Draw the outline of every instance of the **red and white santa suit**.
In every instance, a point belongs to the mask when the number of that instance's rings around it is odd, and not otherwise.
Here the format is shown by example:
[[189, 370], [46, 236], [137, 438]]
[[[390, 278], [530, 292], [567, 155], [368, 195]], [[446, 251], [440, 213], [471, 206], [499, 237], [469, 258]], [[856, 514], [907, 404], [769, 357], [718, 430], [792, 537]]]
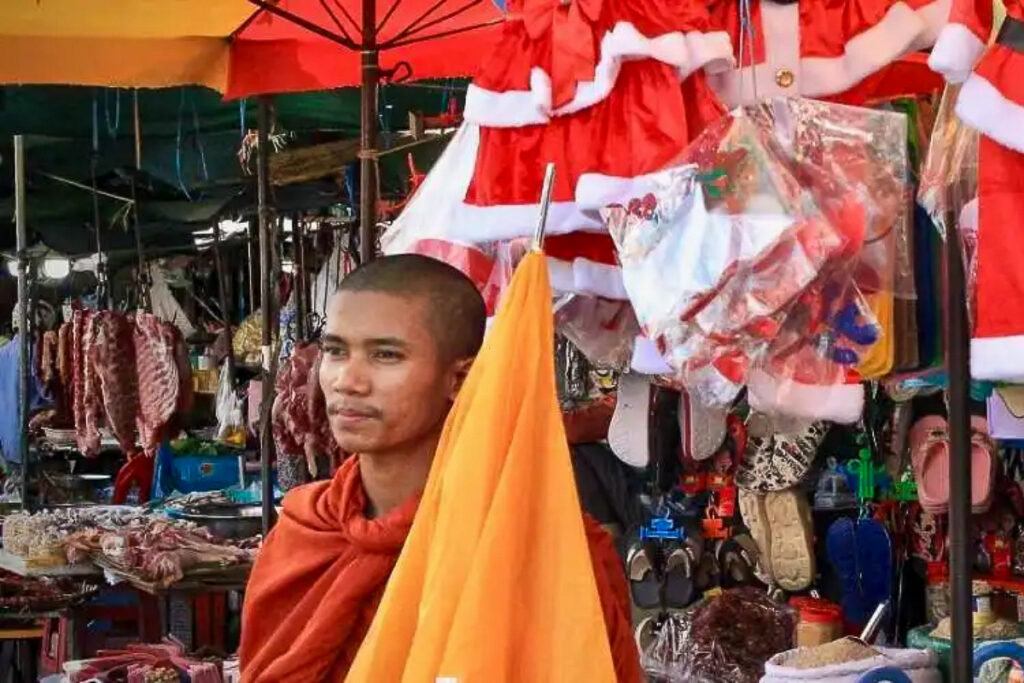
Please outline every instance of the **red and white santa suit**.
[[[658, 0], [515, 0], [508, 2], [508, 17], [500, 40], [469, 88], [464, 113], [466, 125], [445, 153], [445, 164], [459, 170], [457, 186], [450, 175], [446, 192], [461, 194], [442, 220], [434, 201], [435, 220], [429, 236], [459, 244], [477, 244], [530, 236], [535, 228], [545, 165], [554, 161], [557, 171], [547, 226], [546, 250], [551, 258], [553, 284], [557, 289], [625, 298], [613, 248], [597, 210], [598, 201], [580, 195], [579, 178], [588, 173], [607, 180], [589, 186], [604, 199], [628, 199], [632, 181], [664, 168], [706, 124], [725, 114], [702, 72], [732, 67], [732, 45], [725, 31], [712, 31], [704, 1], [693, 0], [665, 3]], [[418, 194], [426, 200], [426, 184]]]
[[801, 96], [818, 99], [839, 99], [849, 104], [861, 104], [874, 94], [864, 80], [880, 73], [909, 52], [926, 48], [933, 44], [949, 10], [951, 0], [847, 0], [838, 3], [832, 0], [750, 1], [751, 24], [749, 33], [741, 27], [740, 0], [713, 0], [709, 3], [713, 25], [728, 31], [732, 39], [739, 68], [712, 75], [711, 84], [728, 107], [752, 103], [757, 99], [784, 96]]
[[1024, 380], [1024, 267], [1020, 266], [1024, 249], [1024, 4], [1019, 0], [1005, 0], [1006, 16], [993, 45], [986, 47], [995, 24], [992, 0], [954, 0], [948, 24], [942, 31], [928, 63], [951, 83], [963, 83], [954, 111], [963, 122], [981, 133], [978, 162], [978, 238], [976, 256], [976, 313], [971, 345], [971, 365], [974, 378], [990, 380]]

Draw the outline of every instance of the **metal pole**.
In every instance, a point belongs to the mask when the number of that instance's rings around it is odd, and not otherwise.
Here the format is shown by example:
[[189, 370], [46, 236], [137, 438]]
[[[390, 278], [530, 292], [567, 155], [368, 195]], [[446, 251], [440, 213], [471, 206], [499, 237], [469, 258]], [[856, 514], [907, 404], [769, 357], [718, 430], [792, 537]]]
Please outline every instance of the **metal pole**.
[[302, 218], [296, 215], [293, 219], [293, 250], [294, 284], [296, 293], [297, 315], [297, 334], [299, 341], [307, 341], [309, 336], [309, 327], [308, 320], [309, 302], [308, 281], [305, 262], [304, 225]]
[[377, 133], [377, 88], [379, 77], [379, 65], [376, 30], [376, 0], [362, 0], [362, 54], [360, 165], [360, 263], [367, 263], [375, 257], [377, 186], [375, 149]]
[[972, 482], [971, 459], [969, 343], [965, 277], [960, 242], [953, 218], [945, 238], [945, 257], [947, 310], [945, 327], [949, 386], [948, 390], [949, 426], [951, 457], [949, 461], [950, 505], [949, 523], [951, 594], [951, 637], [952, 643], [950, 681], [973, 681], [972, 562], [972, 535], [971, 512]]
[[274, 449], [270, 420], [274, 394], [273, 323], [275, 319], [273, 287], [273, 251], [275, 247], [274, 228], [269, 192], [269, 103], [267, 97], [260, 97], [258, 105], [258, 209], [262, 320], [262, 397], [260, 415], [260, 444], [262, 499], [262, 524], [264, 534], [269, 533], [274, 521], [273, 479], [271, 465]]
[[215, 267], [218, 289], [219, 302], [227, 336], [226, 369], [229, 383], [233, 382], [234, 376], [234, 360], [232, 327], [231, 322], [232, 318], [228, 300], [226, 282], [227, 273], [225, 271], [221, 249], [221, 235], [219, 227], [219, 222], [215, 220], [213, 224], [214, 251]]
[[130, 185], [130, 192], [132, 201], [133, 229], [136, 252], [137, 268], [138, 305], [139, 309], [147, 311], [151, 309], [149, 286], [149, 273], [146, 265], [141, 233], [139, 210], [136, 188], [136, 175], [141, 169], [141, 154], [142, 152], [138, 89], [133, 91], [133, 111], [135, 155], [135, 171], [132, 175]]
[[256, 288], [256, 278], [257, 276], [254, 249], [254, 245], [259, 236], [255, 234], [258, 227], [258, 222], [250, 219], [248, 224], [246, 245], [247, 253], [248, 274], [249, 314], [255, 312], [259, 306], [257, 305]]
[[24, 150], [24, 140], [22, 135], [15, 135], [13, 139], [14, 152], [16, 243], [18, 265], [17, 290], [19, 311], [18, 320], [20, 351], [19, 397], [20, 430], [19, 449], [22, 466], [21, 496], [23, 509], [28, 509], [29, 451], [28, 439], [30, 370], [31, 364], [29, 294], [29, 262], [27, 252], [26, 176]]

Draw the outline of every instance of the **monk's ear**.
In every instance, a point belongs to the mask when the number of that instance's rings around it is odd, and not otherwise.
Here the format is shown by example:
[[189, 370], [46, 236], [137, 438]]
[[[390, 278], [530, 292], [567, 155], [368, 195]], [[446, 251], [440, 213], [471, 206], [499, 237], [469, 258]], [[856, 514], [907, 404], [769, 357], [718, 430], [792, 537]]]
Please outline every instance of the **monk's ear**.
[[458, 359], [453, 363], [452, 372], [452, 388], [449, 395], [449, 400], [453, 402], [461, 389], [467, 375], [475, 358], [471, 358]]

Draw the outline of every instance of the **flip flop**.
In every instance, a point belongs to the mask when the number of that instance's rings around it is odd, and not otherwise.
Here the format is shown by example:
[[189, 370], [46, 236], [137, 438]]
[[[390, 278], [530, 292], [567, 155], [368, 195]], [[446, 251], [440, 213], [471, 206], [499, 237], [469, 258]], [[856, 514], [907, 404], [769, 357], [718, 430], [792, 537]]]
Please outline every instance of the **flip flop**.
[[634, 605], [639, 609], [653, 609], [661, 605], [660, 586], [653, 563], [645, 546], [641, 543], [635, 543], [628, 551], [626, 564], [628, 577], [630, 581], [630, 589]]
[[720, 571], [722, 588], [729, 588], [752, 584], [755, 580], [754, 568], [757, 560], [757, 553], [749, 550], [750, 546], [756, 547], [749, 535], [744, 535], [749, 545], [740, 542], [740, 537], [719, 541], [716, 547], [716, 554]]
[[759, 580], [768, 585], [774, 585], [775, 580], [771, 562], [771, 535], [769, 530], [767, 513], [765, 507], [765, 495], [741, 489], [737, 492], [741, 518], [748, 529], [751, 537], [758, 551], [758, 559], [755, 566], [755, 574]]
[[615, 410], [608, 431], [608, 443], [615, 455], [626, 464], [636, 468], [646, 468], [650, 462], [649, 442], [649, 430], [651, 399], [651, 385], [648, 377], [633, 373], [628, 373], [620, 376]]
[[725, 440], [727, 433], [726, 424], [728, 413], [728, 408], [707, 406], [684, 390], [680, 391], [679, 420], [683, 454], [697, 461], [705, 460], [713, 456], [719, 449]]
[[865, 621], [870, 617], [880, 603], [892, 599], [893, 577], [893, 559], [891, 539], [884, 525], [872, 519], [860, 519], [856, 524], [856, 538], [857, 560], [860, 577], [860, 584], [864, 603], [868, 610]]
[[790, 592], [797, 592], [808, 589], [813, 582], [816, 574], [815, 556], [813, 542], [813, 521], [807, 499], [802, 490], [790, 489], [785, 491], [768, 493], [765, 498], [765, 508], [770, 536], [770, 559], [775, 581], [783, 589]]
[[864, 624], [869, 616], [869, 608], [865, 604], [860, 586], [860, 579], [857, 556], [856, 525], [853, 519], [844, 517], [837, 520], [830, 526], [826, 536], [826, 546], [827, 556], [831, 565], [841, 582], [843, 589], [841, 604], [844, 616], [849, 623], [856, 624]]
[[945, 418], [939, 415], [928, 415], [920, 418], [912, 427], [910, 435], [911, 458], [915, 479], [917, 483], [918, 498], [922, 508], [934, 514], [942, 514], [948, 511], [949, 493], [950, 486], [948, 478], [950, 451], [950, 445], [948, 439], [948, 424]]
[[972, 513], [981, 514], [987, 512], [992, 503], [995, 475], [995, 459], [993, 454], [997, 451], [997, 447], [988, 434], [988, 423], [985, 417], [978, 416], [972, 416], [971, 420], [972, 432], [972, 449], [971, 453], [972, 471]]
[[688, 606], [693, 600], [695, 595], [693, 573], [694, 560], [686, 548], [676, 543], [670, 543], [665, 550], [666, 555], [665, 566], [665, 603], [667, 607], [675, 609], [682, 609]]

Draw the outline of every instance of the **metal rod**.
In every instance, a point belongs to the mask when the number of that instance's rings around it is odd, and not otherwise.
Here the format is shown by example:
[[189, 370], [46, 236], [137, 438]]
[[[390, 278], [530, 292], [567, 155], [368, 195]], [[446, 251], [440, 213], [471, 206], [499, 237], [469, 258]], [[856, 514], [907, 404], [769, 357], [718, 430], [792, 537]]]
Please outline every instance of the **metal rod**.
[[276, 318], [273, 293], [273, 252], [275, 247], [274, 224], [270, 203], [269, 176], [269, 99], [265, 96], [259, 98], [258, 109], [258, 159], [257, 170], [262, 320], [262, 337], [261, 341], [262, 361], [262, 395], [260, 415], [260, 443], [262, 506], [262, 523], [264, 535], [269, 532], [274, 522], [274, 485], [271, 464], [274, 453], [274, 447], [270, 421], [274, 390], [273, 363], [273, 323]]
[[951, 637], [952, 643], [950, 681], [971, 681], [973, 664], [972, 578], [973, 554], [971, 514], [972, 480], [971, 456], [969, 342], [965, 276], [959, 237], [954, 219], [946, 224], [952, 227], [947, 232], [944, 243], [946, 279], [946, 360], [949, 380], [948, 397], [948, 420], [951, 451], [948, 474], [950, 483], [949, 556], [951, 583]]
[[330, 41], [335, 42], [353, 50], [360, 49], [360, 46], [345, 37], [339, 36], [313, 22], [307, 20], [302, 17], [281, 8], [265, 0], [248, 0], [253, 4], [270, 13], [281, 17], [305, 29]]
[[28, 509], [28, 488], [30, 457], [28, 440], [30, 371], [31, 365], [29, 294], [29, 261], [27, 251], [26, 175], [25, 168], [24, 139], [22, 135], [15, 135], [13, 139], [14, 150], [16, 245], [18, 266], [17, 289], [19, 312], [18, 318], [20, 353], [19, 393], [18, 397], [20, 422], [19, 449], [22, 467], [21, 496], [22, 509]]
[[555, 174], [555, 163], [549, 162], [546, 167], [543, 182], [540, 203], [540, 212], [537, 225], [533, 236], [532, 249], [535, 251], [542, 251], [544, 238]]
[[74, 187], [92, 192], [97, 195], [102, 196], [124, 202], [128, 204], [134, 203], [132, 199], [91, 187], [88, 185], [54, 174], [43, 171], [36, 170], [34, 174]]
[[299, 340], [305, 342], [309, 337], [309, 325], [308, 321], [309, 303], [308, 280], [305, 261], [305, 234], [303, 219], [297, 215], [293, 217], [293, 261], [297, 311], [297, 335]]
[[377, 133], [377, 88], [380, 74], [376, 30], [376, 0], [362, 0], [362, 65], [361, 98], [360, 163], [360, 262], [365, 264], [374, 258], [376, 249], [377, 162], [374, 157]]
[[258, 240], [258, 235], [255, 234], [258, 228], [258, 220], [249, 219], [247, 233], [247, 241], [248, 288], [249, 300], [249, 314], [254, 312], [258, 309], [256, 291], [257, 267], [254, 250], [254, 245]]
[[231, 322], [231, 311], [229, 307], [226, 278], [227, 274], [224, 269], [219, 222], [215, 220], [213, 224], [213, 248], [218, 291], [219, 303], [227, 337], [227, 346], [225, 362], [226, 366], [225, 370], [227, 374], [229, 384], [233, 383], [234, 373], [233, 332]]
[[97, 277], [98, 285], [97, 290], [99, 307], [110, 309], [110, 294], [107, 275], [107, 270], [102, 247], [99, 200], [99, 196], [97, 192], [97, 186], [98, 146], [98, 142], [94, 135], [94, 145], [90, 165], [90, 175], [92, 188], [93, 226], [95, 233], [95, 238], [97, 265]]
[[131, 174], [130, 185], [130, 192], [132, 200], [131, 208], [133, 219], [132, 225], [136, 252], [136, 284], [138, 288], [138, 306], [140, 310], [150, 311], [151, 307], [149, 285], [149, 274], [146, 264], [141, 232], [139, 209], [137, 197], [136, 178], [138, 173], [141, 169], [141, 152], [142, 148], [139, 110], [138, 89], [133, 91], [133, 112], [135, 155], [135, 172]]

